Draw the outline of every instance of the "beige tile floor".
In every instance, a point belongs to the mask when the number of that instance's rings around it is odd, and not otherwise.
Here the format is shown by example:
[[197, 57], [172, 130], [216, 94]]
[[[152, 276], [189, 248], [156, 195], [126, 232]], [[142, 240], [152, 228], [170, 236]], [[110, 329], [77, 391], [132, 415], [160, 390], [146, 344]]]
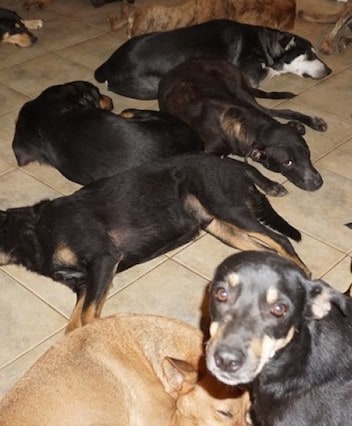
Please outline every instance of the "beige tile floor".
[[[21, 169], [17, 167], [11, 148], [15, 120], [19, 109], [24, 102], [36, 96], [49, 85], [77, 79], [93, 80], [93, 70], [125, 40], [124, 29], [118, 32], [111, 32], [107, 22], [107, 14], [119, 14], [121, 3], [110, 4], [98, 9], [91, 7], [88, 0], [55, 0], [47, 10], [24, 12], [21, 7], [22, 0], [0, 0], [0, 6], [16, 9], [24, 17], [40, 18], [44, 20], [44, 28], [38, 32], [39, 41], [34, 47], [23, 49], [8, 45], [0, 45], [0, 208], [28, 205], [47, 197], [51, 198], [70, 193], [79, 187], [51, 168], [33, 164]], [[285, 197], [271, 200], [276, 209], [303, 232], [302, 242], [294, 246], [312, 270], [315, 278], [322, 278], [340, 290], [345, 290], [351, 281], [349, 266], [352, 249], [352, 232], [342, 225], [352, 219], [352, 169], [350, 165], [352, 156], [352, 48], [344, 53], [325, 58], [334, 73], [322, 82], [286, 75], [272, 80], [264, 87], [297, 92], [298, 96], [293, 100], [281, 103], [299, 110], [325, 118], [330, 127], [324, 135], [308, 129], [306, 138], [311, 148], [314, 163], [324, 177], [324, 186], [315, 193], [305, 192], [285, 182], [290, 193]], [[120, 274], [114, 279], [114, 286], [104, 310], [104, 315], [125, 311], [165, 314], [183, 319], [195, 325], [199, 324], [207, 285], [217, 264], [234, 251], [208, 235], [202, 234], [200, 238], [183, 248]], [[47, 348], [61, 336], [75, 300], [74, 295], [65, 287], [17, 267], [10, 266], [0, 268], [0, 397]], [[318, 44], [326, 30], [326, 26], [297, 22], [294, 31]], [[127, 107], [156, 108], [156, 103], [128, 99], [109, 93], [113, 98], [117, 112]], [[301, 0], [298, 4], [318, 10], [333, 11], [338, 7], [332, 0]], [[147, 0], [135, 0], [138, 6], [146, 4]], [[264, 172], [270, 176], [284, 182], [280, 176]], [[102, 84], [101, 91], [107, 91]]]

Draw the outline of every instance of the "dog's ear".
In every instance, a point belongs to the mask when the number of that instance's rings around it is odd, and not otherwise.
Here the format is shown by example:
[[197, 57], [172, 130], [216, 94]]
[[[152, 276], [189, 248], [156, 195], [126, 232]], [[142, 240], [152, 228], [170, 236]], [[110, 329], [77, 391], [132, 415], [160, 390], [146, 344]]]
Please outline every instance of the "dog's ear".
[[163, 376], [162, 381], [166, 392], [170, 393], [175, 392], [179, 394], [185, 394], [191, 391], [194, 387], [197, 382], [198, 378], [197, 372], [193, 366], [185, 361], [169, 357], [165, 357], [162, 362]]
[[265, 147], [255, 147], [250, 151], [248, 155], [253, 161], [260, 162], [264, 161], [266, 158], [266, 151]]
[[308, 319], [320, 319], [325, 317], [330, 311], [333, 304], [345, 315], [347, 315], [347, 311], [348, 297], [338, 291], [334, 289], [324, 282], [320, 280], [314, 281], [308, 281], [307, 279], [306, 286], [308, 294], [308, 304], [305, 317]]
[[283, 51], [287, 51], [295, 47], [296, 43], [295, 36], [290, 34], [284, 33], [280, 39], [279, 42], [283, 50]]

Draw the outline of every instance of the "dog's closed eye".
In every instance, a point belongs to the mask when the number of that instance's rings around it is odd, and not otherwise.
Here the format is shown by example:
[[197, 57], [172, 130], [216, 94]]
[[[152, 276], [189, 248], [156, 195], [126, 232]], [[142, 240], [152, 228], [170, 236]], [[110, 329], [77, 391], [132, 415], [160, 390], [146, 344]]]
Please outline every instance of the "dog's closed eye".
[[222, 416], [227, 418], [231, 418], [229, 419], [233, 418], [233, 414], [229, 411], [217, 410], [217, 413]]

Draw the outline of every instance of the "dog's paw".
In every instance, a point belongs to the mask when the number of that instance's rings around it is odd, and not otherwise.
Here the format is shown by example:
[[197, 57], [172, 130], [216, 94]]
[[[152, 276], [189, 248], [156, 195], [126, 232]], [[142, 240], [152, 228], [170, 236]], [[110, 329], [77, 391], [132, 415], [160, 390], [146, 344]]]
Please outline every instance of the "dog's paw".
[[300, 135], [305, 135], [306, 131], [306, 129], [304, 125], [300, 122], [293, 120], [288, 122], [287, 121], [287, 125], [294, 128], [298, 133]]
[[281, 184], [276, 182], [272, 182], [272, 184], [270, 188], [268, 188], [267, 194], [276, 197], [281, 197], [287, 195], [288, 192], [285, 187]]
[[42, 28], [43, 26], [43, 21], [38, 19], [34, 20], [27, 20], [23, 21], [27, 29], [33, 30], [37, 30]]
[[312, 128], [315, 130], [319, 131], [324, 132], [327, 130], [328, 126], [326, 122], [326, 121], [321, 118], [317, 117], [313, 117], [312, 120]]

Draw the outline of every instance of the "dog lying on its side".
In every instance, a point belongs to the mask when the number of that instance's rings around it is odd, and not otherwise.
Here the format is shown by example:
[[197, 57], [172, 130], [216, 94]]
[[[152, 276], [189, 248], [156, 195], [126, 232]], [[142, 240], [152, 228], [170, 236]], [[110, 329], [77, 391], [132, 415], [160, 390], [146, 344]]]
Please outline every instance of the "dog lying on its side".
[[251, 86], [257, 86], [261, 81], [270, 76], [288, 73], [319, 79], [326, 77], [331, 71], [329, 67], [318, 58], [312, 45], [309, 41], [293, 34], [263, 27], [243, 24], [228, 20], [214, 20], [205, 23], [163, 32], [147, 34], [132, 38], [119, 47], [106, 62], [99, 66], [95, 72], [95, 79], [99, 82], [107, 82], [109, 90], [128, 97], [143, 99], [156, 99], [158, 86], [163, 75], [181, 62], [194, 57], [211, 57], [224, 60], [238, 66], [248, 79]]
[[[28, 10], [32, 7], [36, 7], [40, 9], [46, 8], [51, 2], [53, 0], [24, 0], [23, 5], [23, 7], [27, 10]], [[90, 0], [90, 3], [95, 7], [100, 7], [108, 3], [119, 1], [120, 0]], [[130, 3], [134, 3], [134, 0], [127, 0], [129, 4]]]
[[157, 426], [246, 426], [245, 418], [249, 405], [248, 393], [222, 385], [204, 369], [202, 334], [196, 328], [175, 319], [149, 315], [121, 314], [97, 321], [66, 336], [42, 356], [18, 383], [14, 386], [0, 403], [0, 426], [43, 425], [47, 426], [74, 425]]
[[[282, 110], [265, 108], [256, 101], [255, 97], [268, 98], [292, 98], [294, 94], [286, 92], [266, 92], [251, 87], [237, 67], [225, 61], [206, 59], [191, 59], [180, 64], [167, 73], [161, 80], [158, 91], [159, 109], [177, 116], [190, 125], [201, 137], [204, 143], [205, 151], [223, 155], [236, 154], [259, 162], [272, 171], [281, 173], [297, 186], [305, 190], [317, 190], [323, 183], [321, 176], [311, 163], [309, 147], [298, 131], [304, 131], [304, 126], [299, 127], [300, 122], [320, 131], [325, 131], [327, 127], [326, 122], [320, 118], [308, 116], [292, 110]], [[294, 120], [289, 125], [278, 123], [273, 116]]]
[[125, 110], [119, 116], [108, 111], [114, 107], [111, 98], [101, 94], [96, 86], [86, 81], [74, 81], [46, 88], [37, 98], [26, 103], [21, 109], [18, 117], [12, 146], [19, 166], [23, 166], [33, 161], [50, 165], [58, 169], [66, 178], [81, 184], [86, 184], [103, 177], [110, 176], [140, 164], [188, 152], [202, 151], [203, 145], [198, 135], [185, 123], [180, 119], [158, 111], [140, 110]]
[[22, 264], [28, 269], [68, 285], [77, 294], [77, 304], [71, 316], [67, 330], [79, 327], [99, 317], [114, 274], [161, 255], [190, 241], [203, 229], [231, 246], [241, 249], [274, 250], [289, 258], [308, 271], [296, 253], [287, 236], [297, 241], [301, 239], [301, 234], [275, 212], [265, 196], [255, 185], [270, 195], [284, 195], [286, 190], [281, 185], [268, 179], [248, 164], [207, 154], [180, 156], [134, 168], [115, 176], [94, 182], [69, 196], [43, 201], [30, 207], [15, 208], [0, 212], [0, 264]]
[[252, 404], [251, 416], [254, 426], [303, 425], [339, 426], [351, 424], [352, 408], [349, 403], [352, 391], [352, 300], [319, 280], [310, 281], [302, 271], [289, 261], [271, 253], [263, 253], [248, 251], [229, 257], [218, 268], [211, 287], [211, 337], [206, 349], [207, 368], [221, 381], [228, 385], [249, 384]]
[[6, 43], [10, 43], [20, 47], [27, 47], [37, 42], [37, 37], [31, 32], [28, 30], [34, 30], [42, 28], [43, 24], [42, 20], [24, 20], [15, 12], [11, 10], [0, 7], [0, 41]]
[[189, 0], [184, 3], [174, 6], [152, 5], [137, 9], [131, 12], [127, 9], [125, 14], [128, 16], [127, 31], [127, 36], [132, 37], [142, 34], [158, 31], [164, 31], [201, 23], [214, 19], [229, 19], [246, 24], [267, 26], [266, 27], [288, 30], [292, 29], [294, 25], [296, 14], [296, 0], [291, 0]]

